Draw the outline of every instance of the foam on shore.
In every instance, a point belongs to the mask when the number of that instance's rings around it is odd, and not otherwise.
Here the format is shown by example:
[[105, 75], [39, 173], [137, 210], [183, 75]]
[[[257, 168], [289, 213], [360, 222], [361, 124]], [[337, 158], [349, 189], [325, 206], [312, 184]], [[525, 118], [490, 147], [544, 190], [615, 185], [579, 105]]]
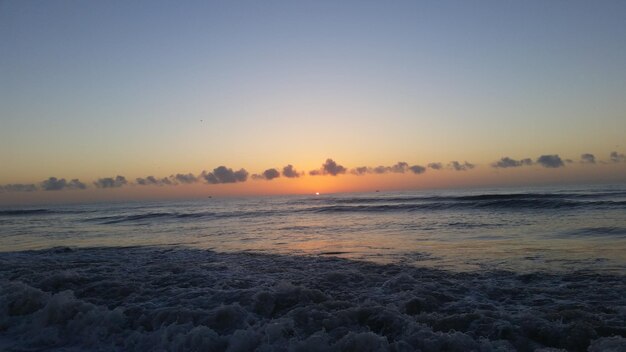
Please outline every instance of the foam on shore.
[[626, 351], [626, 277], [618, 275], [603, 275], [591, 272], [518, 274], [511, 272], [489, 272], [457, 273], [399, 265], [386, 265], [352, 261], [326, 256], [288, 256], [245, 253], [217, 253], [203, 249], [136, 247], [130, 248], [57, 249], [0, 254], [0, 348], [9, 351], [38, 350], [92, 350], [245, 351], [256, 349], [260, 351], [509, 351], [556, 350]]

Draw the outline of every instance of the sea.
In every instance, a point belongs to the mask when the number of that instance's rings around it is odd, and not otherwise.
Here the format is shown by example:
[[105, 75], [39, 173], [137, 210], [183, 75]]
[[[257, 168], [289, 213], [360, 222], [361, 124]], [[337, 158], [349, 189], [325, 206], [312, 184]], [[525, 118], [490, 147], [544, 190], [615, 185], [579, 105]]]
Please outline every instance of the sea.
[[248, 197], [209, 197], [204, 199], [7, 207], [0, 208], [0, 349], [10, 351], [38, 350], [297, 351], [462, 351], [609, 350], [626, 352], [626, 185], [441, 190]]

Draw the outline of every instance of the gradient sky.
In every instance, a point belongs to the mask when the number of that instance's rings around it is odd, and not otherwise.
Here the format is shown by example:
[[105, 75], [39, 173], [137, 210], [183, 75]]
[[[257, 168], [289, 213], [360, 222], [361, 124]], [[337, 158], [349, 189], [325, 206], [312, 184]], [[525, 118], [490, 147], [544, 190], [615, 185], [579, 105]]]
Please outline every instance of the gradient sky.
[[[15, 1], [0, 1], [0, 184], [37, 183], [52, 176], [90, 183], [100, 177], [123, 175], [129, 178], [209, 171], [221, 165], [256, 173], [290, 164], [303, 171], [317, 169], [329, 157], [347, 167], [391, 165], [399, 161], [422, 165], [432, 162], [469, 161], [478, 167], [466, 172], [428, 170], [424, 175], [310, 176], [292, 180], [252, 181], [235, 185], [196, 185], [158, 192], [172, 195], [297, 193], [317, 190], [333, 191], [558, 182], [626, 182], [626, 162], [588, 166], [578, 163], [581, 153], [593, 153], [599, 161], [609, 161], [609, 152], [626, 152], [626, 1], [184, 1]], [[577, 161], [555, 171], [536, 166], [496, 171], [488, 165], [504, 156], [535, 159], [548, 153]], [[71, 190], [53, 199], [105, 199], [122, 194]], [[51, 195], [4, 194], [4, 202], [50, 199]], [[123, 194], [141, 198], [155, 191], [133, 190]]]

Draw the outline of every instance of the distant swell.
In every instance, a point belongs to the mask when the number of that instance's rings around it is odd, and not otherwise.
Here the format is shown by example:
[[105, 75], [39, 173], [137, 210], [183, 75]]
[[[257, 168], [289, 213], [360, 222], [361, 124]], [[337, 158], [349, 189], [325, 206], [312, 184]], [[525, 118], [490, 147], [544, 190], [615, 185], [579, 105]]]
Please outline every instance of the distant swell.
[[357, 212], [378, 213], [401, 212], [485, 209], [494, 211], [501, 210], [515, 211], [532, 210], [589, 209], [603, 209], [622, 208], [626, 207], [626, 201], [561, 199], [557, 197], [530, 195], [479, 195], [481, 196], [413, 198], [381, 198], [314, 199], [305, 206], [296, 207], [291, 209], [269, 210], [209, 212], [205, 211], [195, 212], [156, 212], [119, 214], [85, 219], [84, 221], [103, 224], [141, 223], [155, 221], [210, 220], [229, 218], [249, 218], [297, 213], [336, 213]]
[[0, 211], [0, 216], [22, 216], [27, 215], [46, 214], [50, 214], [55, 212], [48, 209], [17, 209], [15, 210], [4, 210]]
[[115, 224], [129, 222], [135, 222], [147, 220], [160, 219], [177, 219], [211, 217], [214, 213], [176, 213], [158, 212], [156, 213], [135, 214], [127, 215], [117, 215], [113, 216], [99, 217], [87, 219], [87, 221], [92, 222], [97, 222], [103, 224]]
[[383, 204], [369, 205], [365, 204], [355, 205], [335, 205], [318, 207], [313, 209], [314, 212], [322, 213], [343, 212], [374, 212], [434, 210], [469, 209], [473, 208], [478, 209], [500, 209], [504, 210], [547, 209], [592, 208], [602, 208], [602, 209], [626, 206], [626, 201], [581, 201], [565, 200], [543, 199], [504, 199], [500, 200], [455, 202], [437, 202], [410, 204]]
[[584, 237], [589, 236], [593, 237], [595, 236], [618, 237], [626, 237], [626, 228], [622, 227], [591, 227], [579, 229], [565, 233], [563, 234], [566, 236], [579, 236]]
[[521, 193], [499, 194], [484, 194], [460, 196], [409, 196], [387, 197], [365, 197], [322, 199], [318, 199], [317, 203], [328, 202], [332, 202], [338, 204], [356, 204], [379, 203], [403, 203], [426, 202], [472, 202], [495, 201], [516, 201], [520, 200], [527, 201], [537, 201], [541, 200], [562, 201], [573, 200], [571, 201], [597, 200], [601, 199], [605, 201], [610, 201], [610, 198], [620, 197], [621, 198], [626, 197], [626, 192], [603, 192], [601, 193]]
[[240, 212], [192, 212], [188, 213], [170, 212], [155, 212], [139, 214], [134, 214], [116, 215], [101, 217], [90, 218], [85, 220], [87, 222], [94, 222], [102, 224], [110, 224], [133, 223], [155, 220], [168, 220], [203, 219], [208, 220], [222, 218], [238, 217], [242, 218], [247, 217], [254, 217], [266, 215], [276, 212], [270, 211], [245, 211]]

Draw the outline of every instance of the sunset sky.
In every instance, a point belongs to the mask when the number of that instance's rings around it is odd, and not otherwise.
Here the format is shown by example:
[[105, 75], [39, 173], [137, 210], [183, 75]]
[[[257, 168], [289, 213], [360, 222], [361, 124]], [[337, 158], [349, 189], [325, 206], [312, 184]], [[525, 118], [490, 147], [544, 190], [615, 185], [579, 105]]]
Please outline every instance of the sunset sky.
[[[182, 197], [442, 188], [446, 187], [626, 182], [626, 1], [493, 1], [27, 1], [0, 1], [0, 204]], [[303, 175], [286, 178], [282, 168], [290, 164]], [[337, 163], [336, 175], [321, 168], [328, 158]], [[268, 181], [260, 175], [273, 167], [281, 176]], [[246, 180], [227, 177], [245, 168]], [[370, 167], [361, 175], [355, 175], [357, 167]], [[194, 181], [174, 177], [191, 173]]]

